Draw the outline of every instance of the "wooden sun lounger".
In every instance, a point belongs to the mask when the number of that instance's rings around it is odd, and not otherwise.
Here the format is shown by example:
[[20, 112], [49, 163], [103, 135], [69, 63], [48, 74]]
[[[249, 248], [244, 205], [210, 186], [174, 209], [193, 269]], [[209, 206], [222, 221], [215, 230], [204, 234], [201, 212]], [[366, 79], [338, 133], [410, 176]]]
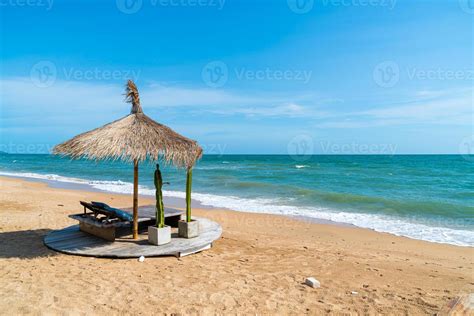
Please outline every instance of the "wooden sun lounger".
[[[84, 208], [84, 214], [87, 214], [88, 211], [90, 211], [98, 221], [103, 221], [120, 220], [114, 213], [102, 207], [92, 204], [96, 202], [94, 202], [90, 203], [82, 201], [80, 201], [80, 203]], [[103, 215], [103, 218], [98, 216]]]
[[[106, 240], [113, 241], [118, 237], [131, 234], [132, 222], [128, 221], [123, 221], [96, 210], [88, 213], [85, 209], [84, 213], [69, 215], [69, 217], [79, 221], [79, 229], [84, 232], [91, 234]], [[155, 205], [139, 206], [138, 213], [138, 221], [139, 231], [144, 231], [150, 226], [156, 224], [155, 209]], [[165, 207], [165, 224], [173, 227], [177, 227], [183, 211]], [[132, 214], [134, 210], [131, 208], [124, 208], [123, 211]], [[96, 215], [101, 214], [105, 216], [101, 218]]]

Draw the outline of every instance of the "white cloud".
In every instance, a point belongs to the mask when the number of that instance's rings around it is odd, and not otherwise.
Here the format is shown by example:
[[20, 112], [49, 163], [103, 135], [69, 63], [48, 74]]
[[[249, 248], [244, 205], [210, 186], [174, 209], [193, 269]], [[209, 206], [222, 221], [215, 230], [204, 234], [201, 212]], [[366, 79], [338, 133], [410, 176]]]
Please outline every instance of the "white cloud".
[[21, 78], [15, 78], [13, 79], [5, 79], [0, 81], [0, 97], [3, 103], [7, 104], [11, 103], [31, 107], [40, 107], [45, 110], [52, 109], [68, 109], [68, 104], [79, 105], [83, 107], [111, 106], [123, 100], [123, 88], [115, 85], [102, 84], [98, 85], [94, 84], [79, 82], [58, 81], [50, 87], [42, 88], [35, 85], [29, 79]]
[[294, 103], [287, 103], [279, 105], [269, 105], [255, 106], [239, 107], [223, 109], [211, 109], [207, 111], [217, 114], [226, 115], [232, 115], [239, 114], [244, 115], [250, 117], [284, 117], [291, 118], [304, 117], [308, 117], [312, 116], [315, 112], [315, 110], [309, 107], [307, 107]]
[[[472, 88], [468, 89], [441, 91], [424, 90], [416, 92], [413, 96], [391, 106], [375, 107], [362, 111], [347, 111], [347, 105], [343, 111], [333, 107], [329, 109], [326, 105], [344, 102], [339, 99], [323, 98], [314, 94], [289, 95], [280, 92], [275, 93], [245, 94], [222, 89], [184, 87], [180, 86], [168, 86], [154, 83], [142, 86], [140, 90], [144, 110], [169, 108], [174, 111], [194, 111], [188, 107], [193, 107], [199, 111], [221, 116], [242, 115], [251, 118], [265, 117], [282, 118], [305, 118], [317, 122], [315, 126], [321, 128], [349, 128], [414, 124], [472, 124], [473, 109]], [[4, 126], [26, 125], [31, 124], [32, 120], [44, 120], [44, 124], [57, 123], [67, 124], [86, 118], [93, 126], [127, 114], [130, 106], [124, 103], [123, 85], [75, 81], [56, 81], [51, 87], [43, 88], [35, 86], [29, 78], [11, 78], [0, 80], [0, 89], [1, 121]], [[320, 110], [321, 106], [330, 110]]]
[[[91, 115], [107, 115], [120, 113], [127, 114], [129, 105], [124, 104], [123, 85], [75, 81], [57, 81], [51, 86], [43, 88], [34, 85], [30, 78], [14, 78], [0, 80], [0, 102], [10, 117], [2, 117], [3, 120], [14, 118], [16, 119], [23, 118], [27, 120], [39, 115], [46, 116], [69, 116], [73, 114], [82, 116]], [[220, 115], [230, 115], [241, 114], [254, 117], [258, 116], [273, 117], [299, 117], [310, 114], [310, 109], [294, 102], [301, 99], [308, 99], [308, 95], [296, 97], [288, 96], [277, 93], [271, 95], [257, 94], [238, 94], [227, 90], [207, 88], [203, 89], [155, 84], [141, 86], [140, 92], [141, 99], [144, 110], [169, 108], [177, 110], [181, 107], [197, 107], [200, 112], [207, 112]]]
[[272, 98], [246, 95], [242, 96], [225, 90], [208, 88], [202, 89], [175, 86], [171, 87], [159, 84], [152, 84], [141, 89], [141, 95], [142, 103], [152, 107], [164, 107], [187, 106], [208, 106], [231, 105], [259, 104], [261, 103], [276, 102], [276, 100]]
[[338, 115], [333, 119], [318, 125], [318, 127], [335, 128], [354, 128], [378, 126], [388, 126], [414, 124], [440, 124], [444, 125], [459, 124], [472, 124], [474, 112], [473, 103], [473, 90], [471, 89], [457, 89], [449, 91], [421, 91], [415, 94], [415, 96], [393, 106], [372, 108], [368, 110], [352, 112]]

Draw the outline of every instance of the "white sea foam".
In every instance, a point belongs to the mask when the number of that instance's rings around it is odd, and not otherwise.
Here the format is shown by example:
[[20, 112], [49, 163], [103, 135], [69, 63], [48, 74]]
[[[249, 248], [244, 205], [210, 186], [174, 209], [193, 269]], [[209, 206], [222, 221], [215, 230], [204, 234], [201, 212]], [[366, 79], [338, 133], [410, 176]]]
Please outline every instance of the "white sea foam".
[[48, 180], [62, 182], [74, 183], [87, 184], [89, 181], [77, 178], [73, 178], [60, 176], [55, 174], [41, 174], [25, 172], [14, 172], [0, 171], [0, 175], [5, 176], [18, 177], [34, 179]]
[[[236, 211], [287, 215], [292, 216], [302, 216], [310, 218], [328, 220], [336, 222], [352, 224], [359, 227], [368, 228], [381, 232], [385, 232], [407, 237], [434, 242], [452, 244], [462, 246], [474, 246], [474, 231], [464, 230], [438, 226], [432, 226], [417, 222], [410, 222], [404, 219], [386, 215], [344, 212], [322, 207], [301, 207], [286, 205], [280, 205], [281, 201], [263, 198], [253, 199], [242, 198], [234, 196], [223, 196], [211, 194], [193, 193], [192, 197], [203, 205], [208, 206], [231, 209]], [[66, 177], [53, 174], [19, 173], [0, 171], [0, 175], [72, 183], [88, 185], [93, 188], [116, 193], [129, 194], [133, 193], [133, 183], [118, 181], [100, 181]], [[185, 192], [164, 190], [164, 196], [180, 198], [185, 198]], [[143, 195], [154, 195], [155, 190], [144, 186], [139, 186], [139, 193]]]
[[295, 168], [300, 169], [309, 167], [306, 165], [295, 165]]

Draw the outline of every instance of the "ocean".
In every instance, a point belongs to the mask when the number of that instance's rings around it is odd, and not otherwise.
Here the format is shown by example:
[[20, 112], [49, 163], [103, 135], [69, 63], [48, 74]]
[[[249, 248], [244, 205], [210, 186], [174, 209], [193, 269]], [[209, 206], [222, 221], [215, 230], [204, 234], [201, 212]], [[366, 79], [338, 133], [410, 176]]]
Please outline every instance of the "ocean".
[[[343, 223], [422, 240], [464, 246], [474, 246], [474, 162], [459, 155], [396, 155], [392, 156], [374, 155], [322, 155], [297, 157], [282, 155], [205, 155], [195, 166], [193, 176], [193, 199], [208, 207], [226, 208], [238, 211], [279, 214]], [[53, 181], [63, 185], [78, 184], [94, 189], [117, 193], [132, 193], [133, 170], [132, 165], [116, 161], [95, 162], [86, 160], [73, 160], [50, 155], [0, 154], [0, 175], [22, 177]], [[185, 171], [162, 165], [163, 179], [171, 183], [163, 188], [166, 197], [185, 198]], [[153, 177], [154, 163], [144, 163], [140, 165], [139, 192], [144, 195], [154, 195]]]

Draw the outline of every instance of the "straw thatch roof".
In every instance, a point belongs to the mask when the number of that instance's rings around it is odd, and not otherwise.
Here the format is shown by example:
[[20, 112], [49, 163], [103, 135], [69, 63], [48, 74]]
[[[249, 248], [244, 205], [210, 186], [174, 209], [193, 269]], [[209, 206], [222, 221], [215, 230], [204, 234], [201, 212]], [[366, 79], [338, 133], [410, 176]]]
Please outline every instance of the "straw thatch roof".
[[120, 119], [90, 131], [80, 134], [65, 142], [54, 147], [53, 153], [76, 158], [84, 158], [96, 160], [108, 159], [132, 162], [136, 160], [140, 162], [149, 159], [156, 160], [161, 159], [178, 167], [192, 167], [202, 154], [202, 150], [197, 142], [180, 135], [169, 128], [156, 122], [144, 114], [141, 107], [138, 91], [134, 83], [129, 79], [126, 88], [126, 101], [132, 104], [132, 109], [130, 114]]

